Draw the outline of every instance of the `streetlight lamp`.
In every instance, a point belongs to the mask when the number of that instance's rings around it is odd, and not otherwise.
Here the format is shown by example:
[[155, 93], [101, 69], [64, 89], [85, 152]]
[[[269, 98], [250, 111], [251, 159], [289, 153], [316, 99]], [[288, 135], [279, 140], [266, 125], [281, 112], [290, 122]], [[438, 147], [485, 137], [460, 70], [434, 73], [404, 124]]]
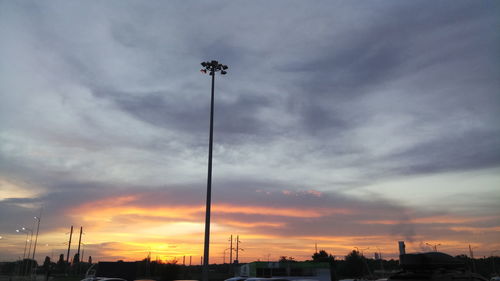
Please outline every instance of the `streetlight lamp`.
[[23, 229], [16, 229], [16, 232], [19, 233], [26, 233], [25, 244], [23, 255], [23, 260], [24, 260], [26, 256], [26, 252], [27, 244], [29, 240], [28, 236], [29, 232], [24, 230], [26, 228], [21, 228]]
[[202, 281], [208, 281], [209, 263], [209, 247], [210, 225], [211, 199], [212, 166], [212, 157], [213, 135], [213, 127], [214, 105], [214, 93], [215, 73], [219, 70], [221, 75], [227, 74], [226, 70], [229, 68], [225, 65], [221, 64], [215, 60], [208, 62], [201, 62], [202, 67], [201, 72], [206, 74], [207, 73], [212, 76], [211, 93], [210, 123], [209, 145], [208, 164], [207, 186], [206, 207], [205, 234], [204, 245], [203, 270]]
[[[26, 265], [24, 272], [24, 273], [26, 276], [28, 272], [28, 268], [31, 267], [31, 260], [30, 258], [32, 241], [33, 239], [33, 232], [31, 229], [24, 227], [20, 228], [22, 229], [17, 229], [16, 232], [22, 232], [27, 234], [26, 239], [25, 248], [24, 253], [26, 253], [26, 247], [28, 240], [30, 242], [28, 250], [28, 254], [27, 256], [23, 255], [23, 265], [25, 262], [25, 258], [27, 258]], [[28, 234], [30, 234], [30, 238], [28, 239]]]

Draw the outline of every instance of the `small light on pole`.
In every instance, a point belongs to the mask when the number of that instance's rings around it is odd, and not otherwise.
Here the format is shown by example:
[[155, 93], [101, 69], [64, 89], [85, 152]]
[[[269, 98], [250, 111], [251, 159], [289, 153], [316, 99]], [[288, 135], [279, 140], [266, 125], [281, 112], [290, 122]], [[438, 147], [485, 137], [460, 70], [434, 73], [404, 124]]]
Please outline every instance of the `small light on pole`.
[[215, 73], [219, 71], [221, 75], [227, 74], [228, 66], [221, 64], [216, 60], [201, 62], [202, 67], [201, 72], [212, 76], [211, 91], [210, 123], [209, 143], [208, 166], [207, 186], [206, 207], [205, 234], [204, 244], [203, 267], [202, 281], [208, 281], [209, 263], [209, 251], [210, 229], [211, 196], [212, 170], [212, 157], [213, 135], [214, 104], [214, 95]]
[[[19, 233], [26, 233], [25, 244], [23, 256], [23, 260], [28, 257], [29, 259], [29, 253], [27, 257], [26, 255], [26, 251], [28, 243], [28, 242], [32, 242], [30, 241], [29, 234], [33, 232], [30, 229], [23, 227], [20, 229], [16, 229], [16, 232]], [[30, 250], [28, 251], [31, 251], [31, 243], [30, 244]]]

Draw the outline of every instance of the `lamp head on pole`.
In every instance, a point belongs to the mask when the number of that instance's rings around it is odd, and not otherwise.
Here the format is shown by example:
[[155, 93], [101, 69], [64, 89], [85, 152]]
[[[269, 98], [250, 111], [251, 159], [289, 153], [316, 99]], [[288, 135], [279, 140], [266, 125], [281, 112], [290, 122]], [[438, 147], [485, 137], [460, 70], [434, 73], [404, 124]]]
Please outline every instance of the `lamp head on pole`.
[[201, 64], [203, 68], [200, 71], [205, 74], [209, 73], [211, 76], [215, 75], [215, 72], [220, 71], [221, 75], [223, 75], [227, 74], [227, 72], [228, 66], [226, 65], [221, 64], [217, 61], [215, 60], [210, 61], [202, 62]]

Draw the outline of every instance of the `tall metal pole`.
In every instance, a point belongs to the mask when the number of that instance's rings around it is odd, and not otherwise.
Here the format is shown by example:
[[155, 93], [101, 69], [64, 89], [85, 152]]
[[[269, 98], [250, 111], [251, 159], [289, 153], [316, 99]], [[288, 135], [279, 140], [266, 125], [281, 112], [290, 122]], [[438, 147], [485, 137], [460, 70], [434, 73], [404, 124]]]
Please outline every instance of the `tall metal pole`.
[[69, 264], [69, 260], [70, 250], [72, 238], [73, 228], [73, 226], [71, 226], [70, 234], [69, 238], [68, 247], [66, 259], [66, 264]]
[[[27, 264], [25, 270], [25, 275], [29, 274], [28, 273], [28, 269], [31, 268], [32, 264], [32, 262], [30, 258], [31, 253], [31, 249], [33, 238], [33, 229], [29, 230], [31, 234], [30, 235], [30, 242], [28, 251], [28, 255], [27, 257], [28, 259]], [[33, 228], [35, 224], [34, 222], [33, 226]]]
[[[30, 232], [26, 232], [25, 244], [23, 256], [23, 262], [26, 257], [26, 253], [27, 245], [29, 238], [28, 240], [29, 236], [28, 237], [29, 233]], [[17, 232], [21, 232], [20, 230], [16, 230]]]
[[40, 215], [39, 217], [35, 217], [35, 218], [38, 222], [37, 225], [37, 229], [35, 239], [34, 247], [32, 255], [32, 259], [35, 260], [35, 255], [37, 244], [37, 240], [39, 232], [40, 223], [41, 219], [41, 212], [40, 210]]
[[79, 263], [81, 259], [80, 258], [80, 252], [81, 240], [83, 228], [81, 225], [79, 237], [78, 250], [77, 252], [78, 262]]
[[[40, 211], [40, 216], [38, 217], [33, 217], [38, 221], [37, 224], [37, 228], [34, 245], [32, 256], [33, 262], [32, 266], [30, 269], [30, 276], [33, 275], [33, 270], [35, 270], [35, 274], [36, 272], [36, 264], [35, 255], [37, 244], [37, 240], [39, 232], [39, 229], [41, 217], [41, 209]], [[36, 278], [36, 274], [35, 275], [35, 280]]]
[[231, 265], [233, 262], [232, 254], [233, 250], [233, 235], [231, 235], [230, 238], [230, 259], [229, 264]]
[[237, 239], [236, 240], [237, 244], [236, 249], [236, 260], [238, 264], [239, 262], [239, 249], [240, 251], [239, 246], [239, 241], [240, 243], [239, 239], [239, 235], [237, 235]]
[[213, 135], [213, 127], [214, 105], [214, 92], [215, 74], [215, 70], [211, 74], [212, 78], [211, 95], [210, 125], [209, 144], [208, 167], [207, 185], [206, 206], [205, 234], [204, 244], [203, 269], [203, 281], [208, 281], [209, 261], [209, 250], [210, 228], [211, 199], [212, 166], [212, 157]]
[[208, 165], [207, 185], [206, 204], [205, 232], [203, 262], [202, 281], [208, 281], [209, 265], [209, 252], [210, 230], [211, 199], [212, 170], [212, 158], [213, 136], [214, 103], [214, 96], [215, 74], [217, 71], [221, 71], [222, 76], [228, 72], [224, 71], [229, 67], [218, 63], [218, 61], [213, 60], [210, 62], [204, 62], [200, 64], [205, 68], [200, 71], [207, 73], [207, 69], [212, 77], [211, 90], [210, 122], [209, 146]]
[[28, 252], [27, 258], [30, 259], [31, 253], [32, 244], [33, 238], [33, 229], [35, 225], [35, 224], [34, 222], [33, 228], [30, 230], [29, 230], [31, 234], [30, 235], [30, 240]]

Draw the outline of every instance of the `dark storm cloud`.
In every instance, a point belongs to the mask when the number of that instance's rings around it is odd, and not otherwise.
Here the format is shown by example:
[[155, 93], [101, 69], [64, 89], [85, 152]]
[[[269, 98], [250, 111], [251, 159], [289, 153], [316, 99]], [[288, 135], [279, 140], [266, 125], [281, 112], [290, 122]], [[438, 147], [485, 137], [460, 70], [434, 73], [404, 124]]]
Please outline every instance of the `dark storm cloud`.
[[[300, 74], [294, 95], [290, 95], [291, 111], [302, 116], [304, 129], [314, 133], [331, 130], [338, 134], [355, 126], [359, 126], [359, 121], [369, 117], [375, 112], [364, 112], [356, 109], [356, 104], [346, 102], [368, 95], [390, 82], [430, 70], [436, 66], [450, 65], [438, 72], [436, 77], [427, 77], [424, 84], [433, 85], [426, 88], [427, 91], [437, 93], [445, 100], [452, 95], [459, 99], [455, 92], [442, 92], [442, 88], [453, 86], [457, 82], [473, 91], [469, 80], [458, 81], [450, 79], [455, 74], [466, 79], [472, 75], [477, 77], [477, 83], [487, 77], [486, 81], [493, 82], [478, 94], [492, 97], [494, 103], [499, 104], [497, 92], [499, 86], [498, 75], [498, 60], [492, 60], [485, 55], [491, 52], [498, 39], [491, 26], [498, 22], [492, 16], [499, 8], [490, 1], [484, 5], [474, 5], [470, 2], [459, 2], [452, 6], [441, 3], [417, 3], [394, 5], [390, 12], [398, 16], [370, 18], [369, 23], [361, 28], [353, 29], [351, 33], [338, 35], [333, 32], [325, 34], [326, 46], [319, 51], [312, 50], [282, 65], [277, 69], [296, 75]], [[470, 73], [470, 69], [454, 69], [453, 64], [462, 61], [472, 61], [470, 58], [484, 60], [484, 65]], [[355, 114], [339, 116], [338, 109], [342, 107], [350, 107]], [[415, 85], [407, 84], [407, 88], [387, 89], [400, 91], [403, 96]], [[476, 43], [464, 42], [463, 38], [469, 38]], [[395, 102], [387, 99], [388, 104]], [[478, 34], [477, 30], [485, 31]], [[428, 104], [431, 108], [436, 106]]]
[[[137, 118], [157, 126], [172, 130], [173, 129], [186, 134], [190, 134], [205, 138], [207, 125], [209, 118], [207, 111], [210, 102], [208, 96], [186, 97], [181, 97], [170, 95], [167, 93], [155, 93], [127, 98], [117, 98], [116, 102], [122, 108]], [[250, 95], [237, 95], [234, 100], [230, 100], [218, 99], [216, 109], [216, 122], [215, 129], [218, 135], [218, 140], [223, 143], [227, 142], [234, 135], [248, 135], [252, 136], [257, 135], [263, 135], [267, 132], [270, 132], [266, 124], [258, 118], [258, 109], [269, 106], [269, 99], [264, 97], [258, 97]]]
[[[407, 163], [398, 169], [400, 172], [410, 174], [422, 174], [442, 172], [457, 170], [463, 170], [478, 169], [496, 167], [500, 165], [500, 149], [496, 149], [500, 146], [500, 132], [496, 131], [480, 131], [476, 132], [472, 131], [465, 135], [454, 138], [444, 137], [440, 140], [423, 144], [398, 154], [391, 155], [388, 161], [399, 161]], [[411, 158], [411, 162], [406, 160]]]

